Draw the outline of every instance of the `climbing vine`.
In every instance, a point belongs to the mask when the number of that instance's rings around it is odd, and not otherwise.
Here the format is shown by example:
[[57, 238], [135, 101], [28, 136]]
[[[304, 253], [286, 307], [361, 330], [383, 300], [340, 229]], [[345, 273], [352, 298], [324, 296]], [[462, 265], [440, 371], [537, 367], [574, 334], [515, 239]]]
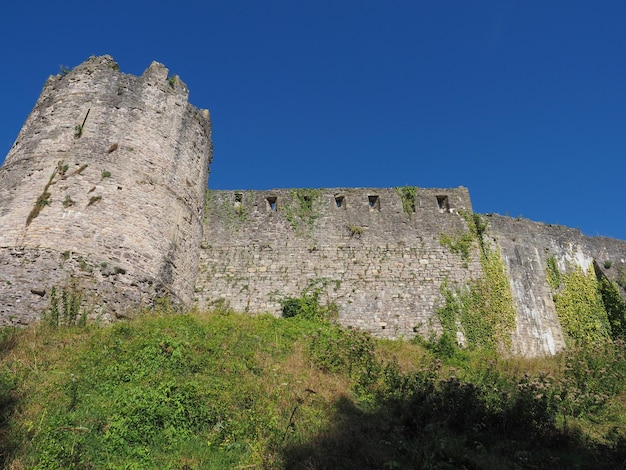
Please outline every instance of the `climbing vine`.
[[493, 249], [484, 242], [483, 237], [487, 229], [487, 223], [477, 214], [465, 216], [470, 230], [451, 237], [442, 237], [442, 244], [462, 256], [465, 261], [469, 261], [469, 252], [475, 240], [481, 248], [480, 258], [483, 274], [480, 278], [473, 279], [463, 286], [453, 286], [446, 282], [441, 286], [444, 303], [437, 311], [445, 337], [457, 339], [457, 332], [462, 336], [466, 347], [474, 349], [499, 350], [503, 351], [508, 350], [511, 344], [511, 334], [516, 324], [516, 314], [508, 279], [499, 249]]
[[321, 189], [303, 188], [291, 190], [288, 197], [283, 206], [282, 213], [287, 221], [288, 221], [296, 233], [302, 234], [311, 231], [319, 214], [316, 209], [321, 199], [322, 193]]
[[467, 231], [463, 232], [459, 232], [451, 235], [442, 232], [440, 235], [440, 244], [450, 250], [451, 252], [460, 256], [464, 262], [465, 268], [471, 260], [471, 250], [474, 244], [475, 238], [471, 231]]
[[410, 218], [414, 212], [416, 208], [417, 188], [416, 186], [404, 186], [402, 187], [396, 187], [395, 190], [401, 200], [403, 210]]
[[560, 286], [562, 281], [561, 274], [559, 270], [556, 258], [553, 256], [549, 256], [546, 261], [547, 266], [546, 271], [546, 278], [549, 285], [552, 291], [556, 291]]
[[249, 209], [252, 205], [253, 201], [253, 193], [250, 191], [235, 192], [233, 198], [230, 197], [225, 193], [223, 198], [218, 198], [208, 190], [205, 197], [205, 221], [209, 219], [210, 212], [213, 211], [229, 230], [239, 230], [241, 224], [248, 219]]
[[619, 285], [603, 276], [599, 282], [599, 288], [602, 299], [607, 315], [610, 326], [612, 339], [617, 339], [626, 340], [626, 301], [621, 297]]
[[588, 344], [600, 342], [608, 339], [611, 335], [611, 328], [598, 283], [594, 271], [590, 268], [587, 273], [579, 266], [575, 266], [570, 272], [560, 273], [556, 264], [556, 260], [551, 261], [555, 257], [549, 257], [547, 265], [546, 277], [551, 288], [557, 314], [563, 330], [567, 337], [567, 342], [574, 345], [579, 344]]

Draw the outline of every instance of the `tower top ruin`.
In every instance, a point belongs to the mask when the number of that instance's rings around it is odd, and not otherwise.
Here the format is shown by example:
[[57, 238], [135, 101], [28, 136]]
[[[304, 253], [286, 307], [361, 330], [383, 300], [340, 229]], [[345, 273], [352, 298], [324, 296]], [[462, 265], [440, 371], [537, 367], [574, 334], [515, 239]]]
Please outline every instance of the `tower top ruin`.
[[[23, 286], [14, 286], [11, 301], [0, 306], [4, 314], [31, 320], [48, 300], [29, 291], [49, 292], [52, 285], [74, 283], [91, 286], [107, 305], [99, 307], [103, 315], [124, 315], [127, 310], [154, 301], [155, 296], [167, 294], [184, 302], [190, 300], [198, 257], [196, 240], [202, 237], [204, 199], [212, 156], [211, 125], [208, 111], [198, 109], [188, 103], [188, 89], [178, 76], [169, 76], [164, 65], [154, 62], [139, 76], [123, 74], [111, 56], [92, 57], [67, 73], [50, 77], [10, 151], [0, 171], [0, 245], [5, 257], [5, 270], [18, 270], [28, 259], [37, 259], [40, 275], [34, 273]], [[44, 259], [56, 267], [47, 269], [41, 264]]]

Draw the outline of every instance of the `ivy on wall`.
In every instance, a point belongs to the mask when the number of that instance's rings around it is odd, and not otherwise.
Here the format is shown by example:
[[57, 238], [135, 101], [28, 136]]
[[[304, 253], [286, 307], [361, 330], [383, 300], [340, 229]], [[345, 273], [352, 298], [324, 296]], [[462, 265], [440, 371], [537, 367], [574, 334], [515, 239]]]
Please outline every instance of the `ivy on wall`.
[[546, 277], [552, 289], [556, 312], [564, 332], [570, 345], [601, 342], [610, 338], [611, 334], [611, 328], [600, 290], [598, 281], [593, 270], [586, 272], [579, 266], [574, 266], [571, 271], [563, 273], [558, 272], [555, 261], [547, 262], [548, 267]]
[[301, 234], [308, 233], [313, 229], [315, 221], [319, 216], [319, 212], [316, 209], [322, 197], [322, 190], [309, 188], [292, 189], [289, 193], [289, 196], [282, 207], [281, 211], [286, 220], [288, 221], [296, 233]]
[[[483, 237], [487, 229], [487, 223], [477, 214], [462, 214], [468, 223], [469, 230], [451, 237], [442, 237], [441, 243], [454, 253], [459, 254], [466, 264], [470, 259], [470, 251], [474, 242], [478, 243], [483, 276], [472, 280], [463, 286], [453, 286], [448, 283], [442, 284], [442, 294], [444, 298], [444, 305], [436, 310], [442, 326], [444, 336], [455, 341], [462, 335], [466, 347], [473, 349], [481, 349], [505, 351], [509, 349], [511, 344], [511, 334], [516, 324], [516, 315], [508, 279], [499, 249], [490, 247], [484, 242]], [[446, 243], [451, 239], [453, 243]]]
[[549, 285], [553, 292], [557, 290], [562, 283], [562, 279], [561, 274], [559, 270], [557, 261], [554, 256], [549, 256], [546, 261], [547, 266], [546, 271], [546, 278]]
[[619, 285], [603, 276], [599, 282], [599, 289], [606, 312], [611, 331], [611, 335], [613, 339], [617, 339], [626, 340], [626, 302], [621, 295]]
[[470, 230], [464, 232], [458, 232], [451, 235], [442, 232], [440, 235], [440, 244], [450, 250], [451, 252], [460, 256], [464, 262], [466, 268], [471, 260], [471, 253], [475, 241], [475, 237]]
[[396, 187], [395, 190], [398, 195], [401, 199], [403, 210], [410, 218], [415, 211], [416, 207], [417, 192], [418, 188], [415, 186], [405, 186], [401, 187]]
[[[227, 196], [229, 194], [224, 192], [224, 197], [220, 198], [210, 191], [206, 191], [205, 198], [205, 224], [209, 219], [209, 214], [212, 210], [229, 230], [237, 230], [241, 227], [241, 223], [247, 220], [249, 211], [253, 201], [253, 191], [238, 191], [234, 192], [232, 198]], [[236, 199], [238, 194], [241, 200]]]

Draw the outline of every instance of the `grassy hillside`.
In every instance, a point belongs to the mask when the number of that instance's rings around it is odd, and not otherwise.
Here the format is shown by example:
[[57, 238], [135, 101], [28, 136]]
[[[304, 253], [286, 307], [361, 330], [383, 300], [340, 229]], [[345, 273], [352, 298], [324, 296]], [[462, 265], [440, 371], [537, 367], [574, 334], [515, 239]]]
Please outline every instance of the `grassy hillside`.
[[321, 319], [258, 317], [236, 314], [224, 309], [212, 312], [171, 315], [167, 309], [109, 326], [90, 325], [57, 327], [43, 326], [0, 330], [0, 465], [7, 469], [223, 469], [227, 468], [350, 469], [437, 468], [450, 469], [624, 468], [626, 457], [626, 363], [623, 343], [613, 342], [570, 351], [554, 358], [535, 360], [505, 359], [479, 352], [462, 352], [441, 342], [424, 344], [375, 340], [365, 334], [340, 328]]

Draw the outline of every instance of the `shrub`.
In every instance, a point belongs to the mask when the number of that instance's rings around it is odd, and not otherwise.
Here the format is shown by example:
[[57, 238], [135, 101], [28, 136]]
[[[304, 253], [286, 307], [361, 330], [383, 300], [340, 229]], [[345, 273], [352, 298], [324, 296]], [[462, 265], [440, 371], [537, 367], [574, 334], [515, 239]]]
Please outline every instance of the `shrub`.
[[324, 289], [331, 281], [327, 279], [319, 279], [311, 282], [303, 291], [300, 297], [285, 297], [279, 300], [281, 306], [282, 316], [285, 318], [299, 317], [310, 320], [325, 321], [333, 321], [338, 315], [338, 310], [336, 305], [332, 302], [325, 305], [320, 305], [320, 297]]

